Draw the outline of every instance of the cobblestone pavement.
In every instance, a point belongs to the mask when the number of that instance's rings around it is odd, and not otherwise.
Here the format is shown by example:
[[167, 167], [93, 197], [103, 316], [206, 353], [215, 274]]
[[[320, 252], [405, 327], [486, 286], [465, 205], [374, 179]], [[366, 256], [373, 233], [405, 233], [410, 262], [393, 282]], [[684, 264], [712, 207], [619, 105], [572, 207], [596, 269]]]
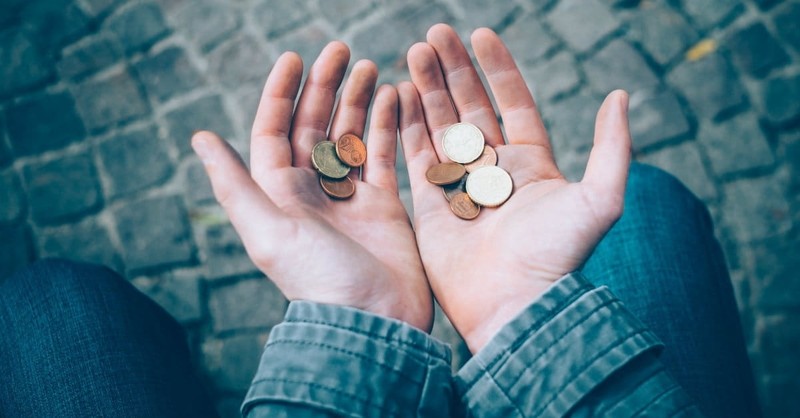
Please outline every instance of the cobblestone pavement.
[[[450, 22], [465, 36], [476, 26], [492, 26], [508, 42], [533, 89], [550, 130], [560, 166], [574, 179], [580, 176], [590, 146], [594, 115], [604, 94], [618, 86], [631, 92], [631, 119], [636, 157], [672, 172], [709, 205], [730, 266], [764, 409], [773, 417], [800, 416], [800, 356], [800, 235], [800, 2], [785, 0], [414, 0], [410, 1], [366, 0], [225, 1], [221, 0], [5, 0], [0, 26], [0, 277], [38, 257], [59, 256], [104, 263], [123, 273], [182, 322], [189, 331], [196, 362], [226, 416], [235, 416], [270, 328], [280, 320], [287, 302], [248, 260], [237, 237], [214, 201], [198, 160], [190, 152], [188, 139], [193, 129], [214, 129], [244, 149], [265, 73], [282, 50], [297, 50], [309, 64], [327, 41], [340, 38], [353, 46], [353, 58], [371, 58], [379, 64], [383, 83], [407, 78], [403, 52], [435, 22]], [[439, 323], [435, 334], [457, 344], [455, 332]], [[408, 198], [408, 179], [401, 174], [403, 197]], [[466, 359], [464, 347], [456, 345], [458, 362]]]

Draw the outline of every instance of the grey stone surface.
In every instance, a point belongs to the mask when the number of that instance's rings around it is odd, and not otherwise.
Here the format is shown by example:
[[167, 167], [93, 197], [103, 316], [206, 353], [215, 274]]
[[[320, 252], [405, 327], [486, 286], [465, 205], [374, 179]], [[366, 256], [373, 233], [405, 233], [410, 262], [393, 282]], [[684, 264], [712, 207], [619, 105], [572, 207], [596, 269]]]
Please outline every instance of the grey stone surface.
[[282, 321], [287, 302], [271, 281], [262, 277], [240, 281], [232, 284], [212, 289], [209, 296], [209, 310], [213, 318], [213, 328], [215, 332], [229, 331], [248, 328], [269, 328]]
[[159, 304], [181, 323], [191, 323], [199, 321], [203, 318], [202, 280], [194, 275], [178, 271], [169, 273], [156, 277], [141, 277], [134, 279], [133, 283], [137, 288]]
[[780, 8], [776, 10], [773, 20], [778, 36], [789, 45], [797, 52], [800, 52], [800, 4], [793, 2], [785, 2]]
[[681, 0], [681, 4], [685, 13], [697, 24], [700, 29], [707, 29], [720, 23], [742, 12], [744, 6], [740, 0], [707, 0], [703, 1], [685, 0]]
[[698, 197], [707, 201], [715, 199], [718, 194], [713, 181], [704, 166], [700, 152], [696, 143], [691, 141], [686, 141], [676, 146], [663, 149], [643, 155], [638, 159], [642, 162], [656, 166], [663, 169], [676, 177], [690, 190]]
[[251, 11], [253, 18], [259, 25], [259, 29], [269, 38], [279, 35], [287, 31], [297, 27], [309, 21], [311, 16], [310, 11], [312, 4], [310, 0], [300, 0], [289, 2], [260, 2], [255, 5]]
[[195, 0], [181, 3], [174, 13], [174, 23], [189, 40], [194, 43], [202, 50], [208, 50], [223, 40], [240, 26], [241, 21], [237, 12], [223, 2], [215, 0]]
[[269, 56], [251, 36], [243, 36], [230, 39], [213, 50], [209, 55], [209, 70], [224, 87], [236, 89], [244, 86], [261, 84], [265, 79], [272, 62]]
[[762, 23], [757, 23], [738, 30], [729, 35], [725, 41], [727, 47], [731, 52], [735, 64], [746, 73], [758, 77], [762, 77], [768, 74], [771, 70], [786, 65], [790, 60], [787, 54]]
[[0, 223], [6, 223], [16, 221], [24, 213], [25, 207], [25, 196], [17, 173], [13, 170], [7, 170], [0, 173]]
[[738, 173], [744, 171], [771, 166], [775, 161], [773, 152], [765, 136], [759, 126], [758, 120], [754, 114], [747, 112], [739, 115], [732, 119], [720, 124], [702, 123], [697, 136], [700, 143], [708, 156], [713, 172], [718, 176], [724, 176]]
[[213, 131], [225, 138], [233, 137], [234, 131], [232, 125], [219, 96], [214, 95], [200, 98], [166, 114], [165, 118], [171, 139], [182, 155], [189, 154], [191, 150], [190, 139], [195, 130], [208, 130]]
[[0, 68], [0, 97], [2, 97], [40, 85], [49, 79], [53, 73], [53, 65], [32, 41], [27, 34], [18, 29], [11, 29], [0, 33], [0, 60], [3, 64]]
[[[134, 66], [139, 79], [143, 84], [148, 94], [160, 101], [164, 101], [182, 93], [185, 93], [203, 84], [203, 77], [188, 58], [184, 50], [177, 47], [170, 47], [150, 57], [145, 58]], [[163, 71], [168, 67], [171, 71]]]
[[97, 146], [98, 159], [108, 175], [107, 180], [107, 196], [114, 197], [146, 189], [159, 184], [166, 180], [172, 173], [172, 164], [163, 140], [159, 136], [155, 128], [151, 126], [116, 135]]
[[323, 17], [330, 23], [334, 25], [339, 29], [345, 29], [348, 24], [355, 21], [355, 19], [363, 15], [371, 9], [377, 6], [376, 0], [318, 0], [316, 7], [317, 7]]
[[228, 223], [224, 223], [210, 226], [206, 229], [205, 236], [205, 262], [207, 270], [206, 276], [210, 279], [222, 278], [247, 274], [257, 274], [259, 271], [249, 258], [241, 241], [238, 235], [232, 226]]
[[539, 16], [529, 13], [516, 20], [501, 33], [501, 36], [506, 43], [509, 50], [515, 58], [518, 63], [533, 63], [540, 59], [546, 54], [558, 46], [558, 40], [546, 30]]
[[699, 116], [713, 119], [722, 115], [727, 111], [741, 106], [746, 102], [744, 92], [731, 67], [720, 54], [714, 53], [696, 61], [684, 61], [674, 68], [667, 76], [667, 80], [678, 89], [689, 101], [692, 108]]
[[92, 211], [98, 208], [102, 202], [100, 187], [98, 182], [96, 170], [90, 156], [85, 153], [67, 156], [45, 163], [37, 163], [24, 166], [23, 175], [32, 217], [36, 223], [42, 225], [63, 222], [80, 216], [88, 211]]
[[579, 86], [581, 81], [577, 63], [572, 55], [565, 52], [561, 52], [548, 60], [532, 66], [528, 71], [523, 70], [523, 74], [529, 86], [533, 91], [535, 99], [549, 101], [570, 92], [574, 90]]
[[741, 242], [750, 242], [784, 234], [791, 228], [790, 208], [786, 198], [784, 182], [779, 178], [766, 176], [739, 180], [724, 185], [723, 219], [726, 225], [733, 233], [735, 238]]
[[580, 151], [588, 150], [592, 145], [594, 134], [594, 123], [596, 114], [603, 100], [584, 94], [578, 94], [541, 109], [550, 137], [551, 144], [557, 159], [563, 153], [575, 150]]
[[66, 43], [87, 33], [89, 26], [89, 20], [80, 6], [71, 0], [51, 0], [49, 1], [35, 1], [27, 2], [21, 11], [20, 19], [24, 22], [27, 30], [33, 34], [39, 47], [46, 51], [55, 51]]
[[648, 2], [639, 7], [629, 20], [629, 36], [635, 41], [641, 44], [649, 55], [658, 63], [662, 65], [669, 63], [698, 39], [697, 33], [686, 21], [683, 16], [668, 5], [663, 3], [654, 3]]
[[[5, 116], [8, 123], [8, 132], [11, 145], [16, 155], [23, 156], [41, 153], [49, 150], [61, 148], [73, 142], [83, 139], [85, 132], [82, 120], [77, 114], [73, 98], [66, 90], [54, 93], [38, 95], [8, 107], [5, 112]], [[43, 124], [43, 119], [48, 122]]]
[[86, 126], [92, 131], [96, 131], [146, 115], [149, 111], [149, 107], [143, 96], [140, 88], [128, 72], [120, 69], [102, 78], [86, 81], [76, 86], [73, 92], [78, 109]]
[[192, 159], [186, 168], [185, 175], [185, 191], [187, 200], [192, 204], [200, 204], [214, 201], [214, 197], [210, 182], [202, 164], [199, 159]]
[[84, 0], [84, 4], [87, 6], [89, 14], [95, 17], [102, 16], [109, 14], [114, 8], [126, 0]]
[[129, 7], [122, 8], [112, 16], [108, 18], [105, 24], [109, 31], [114, 34], [125, 51], [129, 53], [146, 49], [158, 40], [167, 34], [169, 30], [159, 7], [156, 3], [145, 2], [143, 3], [134, 3]]
[[194, 261], [195, 248], [190, 238], [191, 232], [187, 221], [188, 217], [183, 205], [179, 198], [172, 196], [150, 198], [134, 201], [114, 209], [113, 214], [122, 248], [123, 259], [128, 270], [136, 270], [162, 268], [177, 264], [183, 265]]
[[605, 4], [597, 0], [560, 0], [546, 18], [549, 25], [570, 47], [580, 52], [585, 52], [597, 44], [597, 42], [618, 28], [620, 22], [610, 11]]
[[754, 302], [762, 308], [771, 310], [800, 308], [800, 301], [795, 297], [800, 291], [800, 281], [796, 280], [796, 273], [800, 267], [800, 259], [795, 255], [800, 254], [800, 239], [794, 234], [787, 234], [755, 243], [748, 249], [746, 259], [751, 274], [759, 283]]
[[777, 125], [790, 123], [800, 117], [800, 86], [800, 74], [792, 76], [779, 76], [766, 80], [755, 98], [755, 101], [763, 114], [770, 123]]
[[120, 57], [119, 47], [115, 39], [105, 34], [89, 38], [84, 41], [66, 48], [62, 54], [62, 57], [57, 66], [60, 76], [64, 78], [77, 78], [88, 75], [114, 64]]
[[124, 270], [116, 248], [111, 242], [108, 230], [96, 217], [91, 217], [74, 224], [42, 229], [37, 232], [39, 255], [43, 257], [51, 257], [66, 258], [78, 261], [101, 264], [120, 272]]
[[639, 150], [687, 135], [691, 128], [678, 100], [674, 93], [668, 90], [658, 90], [656, 91], [640, 91], [635, 93], [630, 97], [629, 108], [629, 125], [634, 149]]
[[583, 69], [590, 83], [598, 93], [606, 94], [615, 89], [623, 88], [630, 93], [634, 93], [639, 90], [655, 87], [659, 84], [659, 80], [639, 52], [634, 49], [628, 42], [621, 40], [615, 40], [584, 61]]
[[463, 0], [458, 3], [464, 12], [464, 16], [462, 24], [468, 28], [487, 27], [497, 29], [521, 9], [517, 1], [511, 0], [493, 0], [489, 6], [484, 0]]
[[6, 138], [7, 138], [5, 118], [3, 113], [0, 111], [0, 169], [8, 165], [12, 162], [13, 156]]
[[[270, 42], [277, 50], [284, 51], [295, 51], [301, 56], [305, 71], [308, 71], [324, 47], [333, 39], [325, 28], [325, 24], [319, 21], [315, 21], [304, 27], [300, 28]], [[262, 73], [261, 78], [266, 80], [267, 74], [267, 69], [265, 68]], [[360, 58], [353, 56], [351, 59], [356, 60]], [[259, 89], [253, 89], [255, 92]]]
[[262, 351], [267, 338], [267, 334], [247, 333], [222, 339], [212, 338], [203, 343], [202, 350], [205, 369], [213, 379], [215, 388], [225, 391], [245, 392], [249, 387], [259, 363]]
[[24, 225], [0, 225], [0, 234], [3, 238], [0, 242], [0, 283], [15, 271], [20, 268], [26, 265], [33, 260], [34, 254], [29, 228]]

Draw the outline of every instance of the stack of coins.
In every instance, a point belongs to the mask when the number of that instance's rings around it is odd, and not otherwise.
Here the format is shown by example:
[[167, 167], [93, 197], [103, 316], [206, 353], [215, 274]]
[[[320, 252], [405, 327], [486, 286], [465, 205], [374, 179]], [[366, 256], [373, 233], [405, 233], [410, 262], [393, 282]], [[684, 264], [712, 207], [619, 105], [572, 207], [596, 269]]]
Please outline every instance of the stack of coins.
[[336, 199], [347, 199], [355, 193], [355, 184], [348, 176], [351, 169], [362, 166], [366, 159], [366, 146], [359, 137], [353, 134], [345, 134], [335, 142], [324, 140], [316, 144], [312, 151], [312, 164], [320, 175], [319, 182], [324, 192], [329, 196]]
[[480, 129], [471, 124], [462, 122], [452, 125], [445, 131], [442, 141], [444, 152], [451, 161], [438, 164], [427, 170], [426, 177], [430, 183], [442, 186], [445, 198], [450, 202], [450, 207], [454, 214], [460, 218], [470, 220], [478, 216], [481, 207], [496, 207], [501, 205], [510, 197], [513, 187], [511, 177], [506, 171], [497, 166], [497, 154], [491, 146], [486, 145], [484, 137]]

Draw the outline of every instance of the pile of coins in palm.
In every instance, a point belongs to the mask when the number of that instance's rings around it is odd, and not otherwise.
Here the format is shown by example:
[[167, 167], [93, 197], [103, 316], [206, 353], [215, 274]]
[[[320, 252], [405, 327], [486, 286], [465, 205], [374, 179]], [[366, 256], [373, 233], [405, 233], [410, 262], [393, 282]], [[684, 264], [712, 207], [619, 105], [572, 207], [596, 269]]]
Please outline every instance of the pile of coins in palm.
[[366, 160], [366, 146], [359, 137], [353, 134], [345, 134], [335, 142], [324, 140], [316, 144], [311, 155], [312, 164], [319, 174], [319, 182], [324, 192], [329, 196], [336, 199], [347, 199], [355, 193], [355, 184], [348, 176], [352, 168], [360, 167]]
[[479, 215], [481, 207], [499, 207], [510, 197], [513, 187], [512, 180], [508, 172], [497, 166], [497, 154], [491, 146], [485, 144], [485, 139], [479, 128], [474, 125], [462, 122], [450, 126], [443, 135], [442, 144], [444, 152], [452, 162], [445, 162], [432, 166], [426, 173], [427, 180], [433, 184], [442, 186], [445, 197], [449, 202], [452, 212], [460, 218], [468, 220], [474, 219]]

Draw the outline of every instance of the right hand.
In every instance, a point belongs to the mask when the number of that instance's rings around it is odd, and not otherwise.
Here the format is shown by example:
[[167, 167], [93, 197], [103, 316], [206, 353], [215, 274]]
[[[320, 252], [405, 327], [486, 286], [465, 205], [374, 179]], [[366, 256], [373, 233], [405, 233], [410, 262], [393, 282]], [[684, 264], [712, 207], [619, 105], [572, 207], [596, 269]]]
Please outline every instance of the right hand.
[[[476, 55], [497, 102], [509, 138], [506, 144], [489, 98], [458, 35], [447, 25], [436, 25], [429, 30], [426, 43], [415, 44], [408, 52], [408, 62], [413, 83], [403, 83], [398, 86], [400, 101], [400, 132], [412, 189], [415, 230], [422, 260], [434, 295], [473, 353], [481, 349], [491, 337], [562, 276], [578, 269], [621, 214], [630, 156], [630, 140], [627, 117], [627, 94], [619, 91], [610, 94], [599, 110], [593, 147], [584, 178], [579, 183], [569, 183], [559, 171], [554, 160], [547, 134], [532, 97], [508, 50], [498, 36], [488, 29], [477, 29], [470, 38]], [[515, 188], [509, 200], [497, 209], [484, 208], [476, 220], [464, 221], [452, 213], [439, 187], [429, 183], [425, 175], [428, 168], [447, 159], [440, 144], [446, 127], [460, 121], [473, 123], [482, 130], [488, 145], [495, 147], [499, 165], [511, 174]]]

